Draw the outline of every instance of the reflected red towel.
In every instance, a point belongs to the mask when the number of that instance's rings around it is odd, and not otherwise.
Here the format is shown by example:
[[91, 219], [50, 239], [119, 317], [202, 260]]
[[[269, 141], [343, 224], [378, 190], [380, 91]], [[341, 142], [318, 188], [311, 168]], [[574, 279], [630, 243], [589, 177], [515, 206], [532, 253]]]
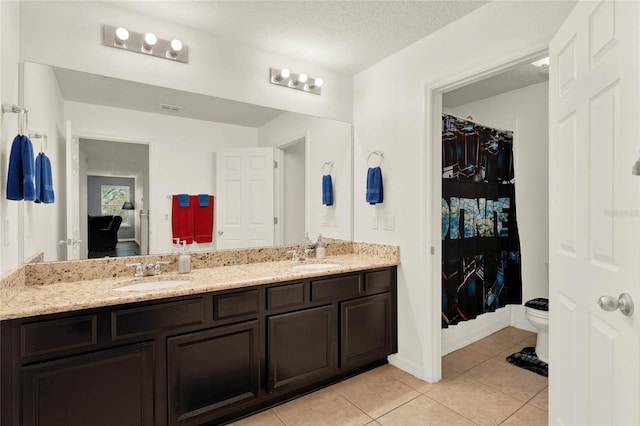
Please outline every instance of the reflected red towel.
[[194, 227], [195, 241], [198, 243], [211, 243], [213, 240], [213, 229], [214, 207], [214, 198], [212, 195], [208, 195], [208, 202], [206, 206], [202, 205], [206, 203], [200, 202], [198, 195], [190, 195], [190, 205], [193, 206], [195, 212]]
[[172, 195], [172, 234], [174, 239], [178, 238], [182, 241], [186, 241], [187, 244], [192, 244], [194, 240], [194, 215], [195, 209], [193, 200], [190, 200], [189, 207], [180, 207], [179, 200], [177, 195]]

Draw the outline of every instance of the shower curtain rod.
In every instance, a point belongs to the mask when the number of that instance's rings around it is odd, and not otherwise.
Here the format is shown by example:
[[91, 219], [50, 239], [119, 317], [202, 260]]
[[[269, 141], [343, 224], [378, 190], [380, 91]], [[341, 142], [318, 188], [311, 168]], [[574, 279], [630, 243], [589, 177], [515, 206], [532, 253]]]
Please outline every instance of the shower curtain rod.
[[[496, 127], [487, 125], [474, 120], [473, 118], [468, 118], [460, 117], [450, 113], [444, 113], [443, 111], [442, 116], [450, 116], [462, 121], [469, 122], [488, 128], [494, 129], [501, 132], [505, 132], [514, 133], [514, 131], [512, 130], [497, 128]], [[472, 116], [467, 116], [470, 117]]]

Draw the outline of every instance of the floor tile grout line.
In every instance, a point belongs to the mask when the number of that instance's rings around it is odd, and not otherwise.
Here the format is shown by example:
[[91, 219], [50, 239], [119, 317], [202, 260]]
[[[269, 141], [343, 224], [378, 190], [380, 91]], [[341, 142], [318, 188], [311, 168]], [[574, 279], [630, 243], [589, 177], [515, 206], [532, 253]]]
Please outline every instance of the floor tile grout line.
[[422, 394], [420, 394], [416, 396], [394, 408], [380, 415], [373, 419], [375, 421], [376, 421], [382, 417], [404, 406], [422, 396], [425, 396]]
[[432, 398], [428, 395], [424, 394], [424, 396], [428, 398], [432, 401], [445, 408], [468, 420], [474, 424], [479, 425], [481, 424], [479, 423], [474, 420], [469, 418], [463, 414], [447, 406], [439, 401]]
[[[481, 381], [465, 375], [466, 379], [482, 385], [501, 393], [502, 394], [512, 398], [520, 402], [522, 402], [522, 400], [510, 394], [503, 391], [499, 388]], [[539, 393], [545, 389], [543, 388], [535, 393], [534, 395], [524, 402], [526, 404]], [[547, 387], [548, 385], [544, 386]]]
[[367, 417], [369, 418], [369, 420], [366, 424], [372, 423], [370, 422], [377, 420], [371, 416], [363, 410], [356, 404], [344, 395], [334, 388], [335, 384], [328, 387], [339, 396], [349, 403], [351, 405], [361, 412]]

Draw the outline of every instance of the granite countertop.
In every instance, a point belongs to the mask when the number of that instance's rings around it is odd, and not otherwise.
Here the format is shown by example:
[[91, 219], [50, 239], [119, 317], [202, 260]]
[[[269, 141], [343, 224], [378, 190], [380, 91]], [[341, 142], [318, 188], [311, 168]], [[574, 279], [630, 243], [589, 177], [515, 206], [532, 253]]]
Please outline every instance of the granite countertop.
[[[0, 289], [0, 320], [6, 320], [55, 313], [144, 301], [199, 294], [203, 293], [292, 280], [399, 265], [399, 260], [392, 257], [379, 256], [363, 253], [330, 256], [324, 259], [305, 262], [277, 261], [252, 263], [196, 269], [187, 274], [168, 272], [163, 275], [135, 278], [131, 275], [112, 278], [102, 278], [37, 285], [18, 285]], [[176, 287], [145, 291], [114, 291], [115, 288], [146, 281], [173, 280], [190, 280], [190, 282]], [[317, 271], [301, 270], [293, 267], [302, 263], [333, 263], [339, 266]]]

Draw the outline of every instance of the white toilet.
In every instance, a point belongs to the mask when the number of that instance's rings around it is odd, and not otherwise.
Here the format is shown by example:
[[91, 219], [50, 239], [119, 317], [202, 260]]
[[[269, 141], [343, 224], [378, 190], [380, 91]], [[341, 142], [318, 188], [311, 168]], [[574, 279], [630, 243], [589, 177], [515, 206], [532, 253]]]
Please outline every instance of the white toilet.
[[548, 299], [544, 298], [538, 298], [527, 301], [525, 304], [525, 314], [530, 323], [538, 330], [535, 351], [538, 358], [543, 362], [548, 363], [548, 336], [549, 324]]

